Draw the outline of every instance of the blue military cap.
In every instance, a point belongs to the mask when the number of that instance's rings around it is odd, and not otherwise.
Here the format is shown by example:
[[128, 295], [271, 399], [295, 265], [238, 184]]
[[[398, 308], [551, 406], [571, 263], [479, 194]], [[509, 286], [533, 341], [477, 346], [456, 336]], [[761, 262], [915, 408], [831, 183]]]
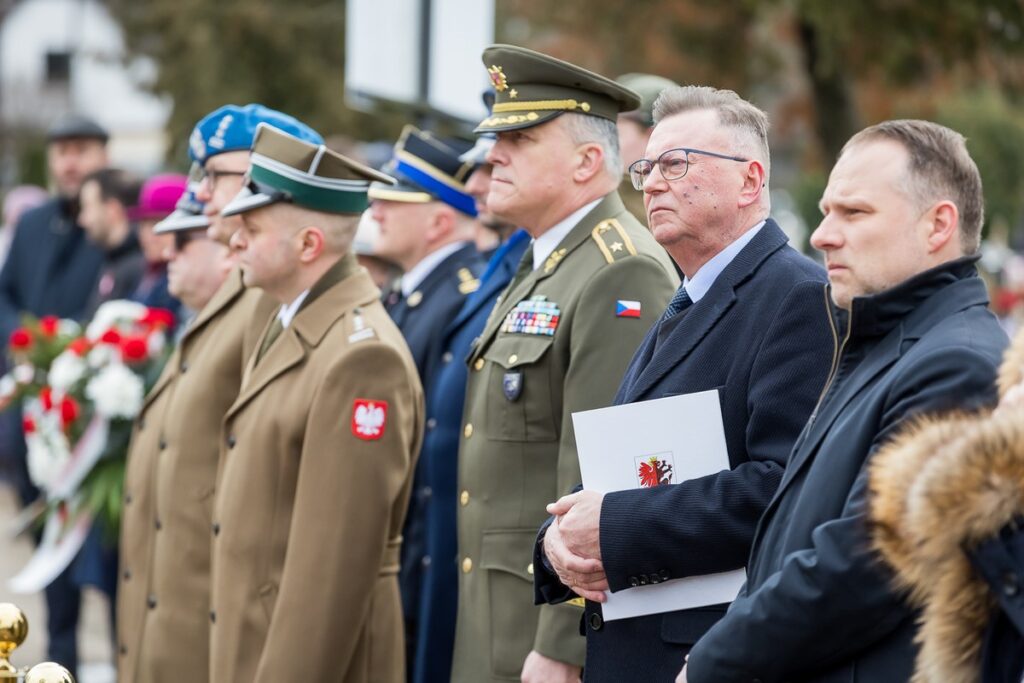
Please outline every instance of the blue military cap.
[[160, 234], [186, 230], [204, 229], [208, 227], [210, 223], [209, 218], [204, 214], [205, 204], [199, 201], [196, 196], [202, 175], [202, 170], [198, 163], [194, 162], [189, 174], [186, 189], [178, 201], [173, 212], [155, 225], [153, 229], [155, 234]]
[[369, 198], [396, 202], [423, 203], [439, 200], [469, 216], [476, 217], [477, 213], [474, 198], [466, 192], [465, 183], [475, 167], [473, 161], [462, 160], [461, 155], [473, 147], [468, 143], [441, 140], [412, 126], [406, 126], [394, 149], [394, 157], [385, 170], [399, 181], [397, 185], [374, 183], [370, 186]]
[[265, 123], [305, 141], [316, 145], [323, 144], [323, 138], [310, 127], [291, 116], [259, 104], [254, 103], [243, 106], [226, 105], [207, 115], [197, 123], [192, 132], [189, 142], [189, 151], [191, 159], [202, 165], [211, 157], [221, 153], [240, 150], [248, 151], [251, 147], [259, 124]]

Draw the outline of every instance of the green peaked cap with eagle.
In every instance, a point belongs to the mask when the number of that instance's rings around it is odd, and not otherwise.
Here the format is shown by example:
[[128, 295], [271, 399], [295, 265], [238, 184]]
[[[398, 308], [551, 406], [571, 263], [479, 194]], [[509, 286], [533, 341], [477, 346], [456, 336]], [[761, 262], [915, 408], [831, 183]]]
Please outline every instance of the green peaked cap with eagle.
[[394, 184], [395, 179], [320, 145], [307, 142], [266, 124], [260, 124], [256, 132], [250, 156], [250, 163], [243, 188], [220, 213], [224, 216], [236, 215], [283, 201], [316, 211], [340, 214], [359, 214], [368, 207], [367, 193], [371, 182]]
[[499, 132], [531, 127], [548, 121], [567, 111], [604, 118], [614, 122], [620, 112], [632, 111], [640, 107], [641, 99], [636, 92], [610, 79], [572, 64], [529, 49], [511, 45], [497, 44], [485, 49], [482, 57], [496, 95], [491, 115], [477, 126], [475, 133]]

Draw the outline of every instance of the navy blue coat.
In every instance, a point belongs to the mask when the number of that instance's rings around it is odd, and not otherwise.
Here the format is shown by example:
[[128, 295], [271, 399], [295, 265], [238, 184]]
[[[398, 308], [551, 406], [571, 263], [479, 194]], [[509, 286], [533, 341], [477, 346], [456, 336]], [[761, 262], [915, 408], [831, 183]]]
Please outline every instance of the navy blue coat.
[[530, 241], [528, 233], [521, 231], [516, 233], [495, 253], [482, 277], [479, 290], [469, 296], [455, 318], [445, 329], [442, 362], [437, 372], [430, 380], [427, 396], [427, 426], [418, 466], [422, 487], [431, 491], [419, 513], [423, 516], [423, 569], [420, 575], [419, 601], [417, 609], [418, 633], [414, 656], [409, 661], [409, 678], [416, 683], [447, 682], [450, 678], [455, 631], [458, 592], [456, 519], [458, 468], [458, 450], [468, 371], [465, 361], [473, 342], [481, 333], [497, 297], [510, 282]]
[[0, 273], [0, 345], [5, 348], [11, 332], [20, 325], [21, 315], [27, 312], [35, 316], [52, 315], [78, 320], [83, 314], [96, 285], [104, 258], [102, 250], [88, 241], [84, 231], [76, 223], [68, 202], [53, 199], [23, 214], [16, 227], [9, 254]]
[[[414, 294], [393, 304], [386, 304], [387, 310], [408, 344], [427, 395], [431, 387], [431, 377], [442, 363], [443, 351], [443, 335], [446, 327], [456, 316], [466, 301], [469, 285], [463, 285], [465, 274], [460, 278], [459, 271], [466, 269], [475, 280], [483, 269], [483, 262], [473, 244], [467, 244], [444, 259], [417, 287]], [[420, 593], [425, 553], [425, 506], [433, 494], [431, 489], [423, 483], [424, 464], [422, 456], [415, 470], [413, 489], [403, 530], [399, 579], [406, 629], [407, 656], [412, 659], [418, 632]]]
[[855, 299], [850, 313], [832, 309], [839, 342], [836, 367], [822, 400], [797, 441], [777, 493], [759, 523], [748, 565], [748, 583], [728, 612], [690, 651], [688, 678], [691, 683], [763, 682], [868, 683], [908, 681], [914, 667], [914, 615], [891, 585], [892, 576], [870, 548], [866, 518], [867, 464], [872, 453], [912, 415], [995, 403], [995, 377], [1007, 338], [988, 308], [987, 290], [975, 271], [974, 258], [962, 258], [920, 274], [881, 294]]
[[[738, 569], [745, 564], [756, 524], [781, 479], [785, 461], [824, 384], [831, 360], [832, 337], [824, 306], [824, 269], [786, 245], [786, 237], [771, 219], [722, 272], [703, 298], [680, 315], [685, 316], [654, 351], [658, 325], [649, 332], [628, 368], [614, 402], [623, 404], [718, 388], [731, 470], [671, 486], [608, 493], [604, 498], [600, 521], [602, 558], [612, 592], [667, 579]], [[673, 682], [690, 647], [725, 611], [725, 605], [605, 622], [599, 604], [587, 603], [584, 621], [587, 639], [585, 678], [589, 681]], [[539, 596], [550, 601], [572, 597], [554, 574], [546, 570], [534, 574]], [[538, 555], [533, 567], [543, 566]]]
[[998, 608], [994, 610], [983, 640], [981, 683], [1020, 683], [1024, 674], [1024, 519], [1018, 519], [1002, 530], [1000, 534], [983, 542], [969, 552], [971, 560], [981, 577], [986, 581], [998, 603]]

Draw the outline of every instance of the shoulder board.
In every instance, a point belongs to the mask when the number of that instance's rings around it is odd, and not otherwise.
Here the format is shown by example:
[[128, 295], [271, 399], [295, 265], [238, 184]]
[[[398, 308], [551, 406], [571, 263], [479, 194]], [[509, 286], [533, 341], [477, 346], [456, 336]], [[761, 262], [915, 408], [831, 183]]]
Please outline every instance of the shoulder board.
[[367, 326], [360, 308], [354, 308], [351, 313], [348, 340], [350, 344], [371, 339], [376, 337], [376, 331], [371, 327]]
[[466, 295], [473, 293], [479, 289], [480, 283], [478, 279], [474, 277], [473, 273], [468, 268], [464, 267], [458, 270], [457, 274], [459, 281], [458, 289], [461, 294]]
[[597, 225], [592, 232], [592, 238], [609, 264], [617, 260], [637, 253], [632, 241], [620, 223], [615, 219], [606, 219]]

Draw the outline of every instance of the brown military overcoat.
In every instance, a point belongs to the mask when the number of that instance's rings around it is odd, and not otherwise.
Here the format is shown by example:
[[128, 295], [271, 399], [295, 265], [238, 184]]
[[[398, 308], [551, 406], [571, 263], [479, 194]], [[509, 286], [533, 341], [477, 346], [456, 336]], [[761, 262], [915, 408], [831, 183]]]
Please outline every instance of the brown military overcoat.
[[223, 417], [237, 396], [247, 355], [275, 304], [259, 291], [246, 289], [236, 269], [185, 331], [155, 386], [149, 392], [135, 426], [126, 473], [118, 596], [119, 680], [140, 683], [154, 683], [186, 680], [199, 683], [207, 680], [209, 627], [210, 531], [212, 504]]
[[397, 577], [400, 536], [423, 426], [423, 394], [409, 350], [379, 302], [379, 292], [363, 269], [347, 255], [312, 290], [293, 320], [260, 359], [250, 358], [239, 397], [226, 416], [214, 514], [211, 681], [237, 682], [320, 681], [350, 683], [405, 680], [402, 623]]

